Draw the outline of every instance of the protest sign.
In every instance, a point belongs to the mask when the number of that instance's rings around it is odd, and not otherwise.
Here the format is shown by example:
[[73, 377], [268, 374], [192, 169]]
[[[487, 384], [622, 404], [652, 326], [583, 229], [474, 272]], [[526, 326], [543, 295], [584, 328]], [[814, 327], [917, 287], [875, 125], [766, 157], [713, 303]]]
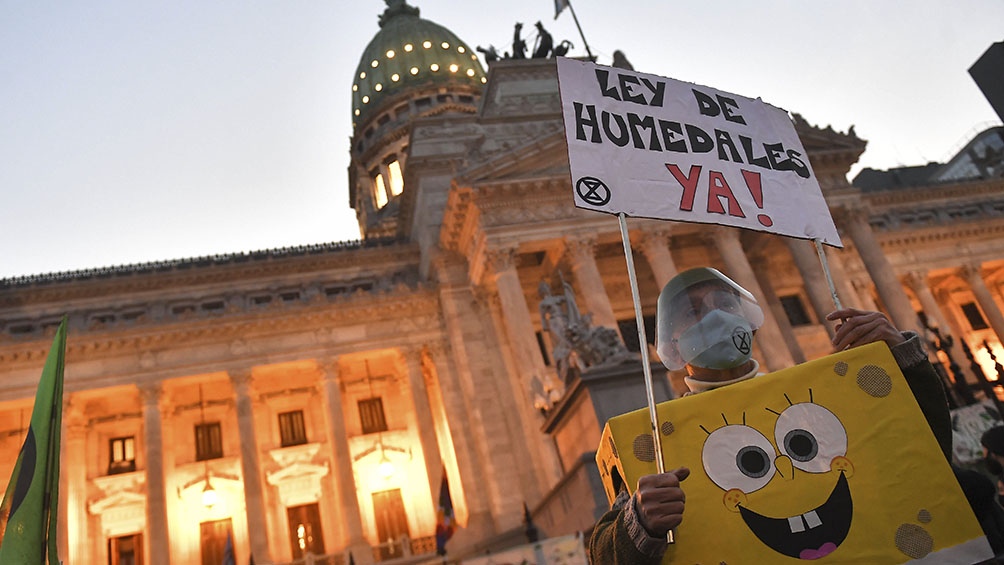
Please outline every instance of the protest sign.
[[[663, 563], [785, 563], [808, 559], [823, 563], [975, 563], [992, 557], [992, 552], [937, 441], [886, 344], [877, 342], [732, 385], [658, 405], [662, 450], [668, 467], [689, 466], [692, 474], [685, 480], [686, 510], [675, 544], [668, 547]], [[655, 472], [653, 441], [647, 411], [641, 410], [609, 419], [595, 458], [608, 496], [612, 500], [621, 484], [633, 491], [640, 476]]]
[[564, 58], [557, 59], [559, 86], [576, 207], [614, 214], [690, 222], [719, 224], [814, 240], [838, 247], [842, 245], [806, 153], [786, 111], [764, 102], [673, 79]]

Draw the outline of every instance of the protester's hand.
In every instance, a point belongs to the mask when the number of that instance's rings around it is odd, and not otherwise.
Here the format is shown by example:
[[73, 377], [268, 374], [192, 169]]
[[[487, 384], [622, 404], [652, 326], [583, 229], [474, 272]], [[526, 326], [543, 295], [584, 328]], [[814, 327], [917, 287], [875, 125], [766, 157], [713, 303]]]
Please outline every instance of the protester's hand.
[[872, 311], [865, 311], [852, 308], [844, 308], [830, 313], [825, 318], [830, 321], [838, 320], [832, 341], [835, 351], [839, 351], [879, 341], [885, 341], [891, 348], [906, 341], [902, 334], [888, 319], [883, 313]]
[[682, 521], [682, 517], [686, 495], [679, 484], [690, 475], [690, 470], [684, 466], [664, 473], [642, 476], [638, 482], [638, 487], [635, 493], [635, 510], [642, 525], [652, 537], [660, 538], [665, 537], [668, 531], [677, 527]]

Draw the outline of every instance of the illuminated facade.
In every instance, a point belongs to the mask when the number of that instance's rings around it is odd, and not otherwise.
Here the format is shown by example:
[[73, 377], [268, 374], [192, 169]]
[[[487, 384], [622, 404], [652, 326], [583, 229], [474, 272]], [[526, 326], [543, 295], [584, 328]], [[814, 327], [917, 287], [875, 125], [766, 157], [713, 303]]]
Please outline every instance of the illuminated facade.
[[[418, 562], [434, 554], [437, 501], [445, 472], [460, 528], [448, 545], [451, 559], [521, 542], [525, 503], [545, 536], [587, 529], [606, 500], [591, 495], [589, 465], [578, 455], [595, 450], [602, 422], [580, 421], [558, 441], [542, 431], [549, 402], [540, 395], [556, 381], [547, 336], [540, 329], [538, 283], [569, 280], [583, 312], [632, 341], [634, 314], [616, 219], [573, 208], [553, 60], [499, 61], [486, 74], [465, 44], [446, 29], [418, 17], [407, 4], [394, 2], [381, 19], [383, 27], [364, 52], [354, 82], [350, 196], [366, 240], [0, 280], [0, 480], [6, 480], [22, 441], [37, 380], [56, 324], [65, 313], [69, 318], [60, 507], [62, 557], [67, 564], [217, 563], [230, 532], [239, 563], [289, 563], [311, 552], [323, 563]], [[845, 175], [866, 147], [854, 134], [814, 127], [798, 117], [796, 124], [847, 247], [827, 252], [838, 292], [845, 305], [884, 309], [901, 328], [919, 328], [916, 312], [969, 344], [985, 363], [984, 338], [996, 352], [1004, 332], [1000, 287], [1004, 266], [1004, 180], [997, 176], [895, 186], [879, 180], [865, 188], [850, 185]], [[767, 369], [777, 369], [829, 353], [827, 328], [820, 321], [833, 305], [811, 243], [700, 225], [630, 220], [644, 314], [652, 318], [659, 289], [679, 269], [711, 264], [734, 276], [768, 307], [756, 354]]]

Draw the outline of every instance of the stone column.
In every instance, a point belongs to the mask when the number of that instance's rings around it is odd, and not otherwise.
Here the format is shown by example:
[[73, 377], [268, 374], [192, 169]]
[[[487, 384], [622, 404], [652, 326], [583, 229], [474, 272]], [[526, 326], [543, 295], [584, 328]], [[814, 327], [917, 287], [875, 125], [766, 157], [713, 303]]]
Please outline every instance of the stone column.
[[848, 231], [875, 285], [880, 298], [892, 321], [900, 330], [922, 331], [916, 314], [892, 266], [882, 251], [881, 247], [870, 226], [866, 209], [847, 209], [842, 215]]
[[252, 373], [250, 369], [240, 369], [227, 371], [236, 394], [236, 407], [240, 440], [240, 455], [245, 497], [246, 514], [251, 552], [257, 562], [267, 563], [271, 561], [266, 519], [266, 509], [262, 484], [259, 451], [256, 435], [252, 402], [250, 391], [252, 380]]
[[982, 276], [981, 264], [970, 264], [962, 267], [961, 272], [962, 276], [968, 283], [975, 296], [980, 307], [1000, 342], [1004, 344], [1004, 318]]
[[345, 417], [339, 380], [339, 367], [336, 359], [331, 358], [322, 364], [325, 410], [328, 427], [328, 437], [333, 457], [333, 472], [334, 490], [339, 496], [338, 505], [347, 546], [345, 551], [350, 551], [359, 565], [372, 563], [372, 552], [369, 544], [365, 537], [357, 494], [351, 454], [345, 423]]
[[[865, 309], [846, 271], [845, 265], [845, 261], [848, 254], [843, 250], [838, 250], [824, 246], [824, 251], [827, 257], [831, 272], [838, 295], [841, 300], [841, 307], [851, 307], [861, 309]], [[868, 302], [873, 304], [873, 300]]]
[[794, 357], [788, 349], [784, 338], [772, 313], [765, 296], [758, 282], [739, 239], [738, 229], [722, 226], [711, 227], [713, 241], [723, 258], [728, 272], [726, 274], [754, 295], [764, 313], [764, 324], [758, 331], [754, 342], [763, 354], [762, 369], [772, 372], [795, 365]]
[[413, 416], [416, 429], [419, 434], [424, 456], [426, 470], [434, 505], [437, 500], [443, 467], [435, 426], [432, 416], [428, 393], [422, 367], [422, 353], [420, 349], [413, 348], [401, 351], [408, 379], [410, 395], [414, 406]]
[[806, 359], [782, 304], [772, 283], [769, 263], [766, 257], [758, 255], [752, 266], [766, 303], [761, 302], [765, 311], [769, 310], [783, 338], [786, 346], [796, 364], [804, 363]]
[[59, 540], [61, 555], [68, 556], [67, 563], [85, 563], [89, 561], [89, 517], [87, 507], [87, 453], [86, 449], [87, 421], [80, 402], [74, 394], [66, 393], [64, 416], [65, 433], [63, 437], [60, 480], [61, 498], [65, 503], [59, 510], [59, 523], [61, 536]]
[[[785, 238], [788, 247], [797, 269], [802, 277], [809, 300], [817, 319], [824, 327], [832, 339], [834, 335], [834, 326], [825, 320], [826, 315], [835, 309], [835, 304], [829, 291], [829, 287], [818, 256], [812, 241], [789, 238]], [[840, 297], [843, 304], [845, 297]]]
[[454, 505], [457, 506], [459, 496], [463, 496], [468, 512], [468, 528], [485, 535], [492, 531], [492, 520], [488, 496], [484, 484], [477, 455], [473, 450], [474, 441], [470, 429], [472, 425], [467, 403], [463, 397], [462, 385], [450, 366], [446, 344], [432, 343], [427, 349], [427, 354], [434, 367], [442, 397], [457, 466], [461, 488], [457, 489], [451, 480], [451, 494], [454, 498]]
[[660, 291], [678, 272], [669, 247], [671, 232], [670, 228], [648, 228], [641, 231], [640, 248], [650, 267]]
[[538, 414], [532, 411], [532, 391], [543, 389], [543, 378], [544, 366], [531, 318], [514, 263], [514, 249], [498, 249], [488, 254], [489, 267], [494, 274], [495, 287], [499, 303], [497, 313], [502, 319], [504, 328], [515, 362], [517, 374], [513, 376], [513, 391], [522, 429], [522, 435], [530, 451], [537, 479], [530, 487], [544, 493], [561, 475], [557, 466], [557, 456], [552, 444], [546, 444], [547, 438], [539, 432], [541, 422]]
[[566, 251], [570, 261], [572, 271], [579, 288], [582, 293], [583, 302], [588, 312], [592, 315], [591, 319], [593, 326], [601, 326], [613, 329], [619, 332], [619, 326], [601, 277], [594, 255], [595, 239], [590, 237], [582, 237], [574, 236], [565, 238]]
[[[954, 333], [928, 283], [928, 275], [926, 271], [916, 270], [906, 274], [905, 280], [917, 296], [928, 319], [929, 324], [933, 324], [939, 331], [942, 339], [951, 337]], [[956, 339], [948, 339], [951, 343], [946, 352], [950, 359], [961, 366], [960, 360], [964, 360], [964, 355]], [[929, 348], [929, 355], [936, 359], [936, 355]], [[953, 379], [956, 375], [950, 375]]]
[[150, 565], [170, 565], [170, 551], [164, 461], [164, 453], [162, 433], [162, 415], [161, 410], [162, 384], [157, 382], [140, 385], [139, 390], [143, 400], [144, 440], [146, 467], [147, 502], [146, 509], [146, 537], [148, 541]]

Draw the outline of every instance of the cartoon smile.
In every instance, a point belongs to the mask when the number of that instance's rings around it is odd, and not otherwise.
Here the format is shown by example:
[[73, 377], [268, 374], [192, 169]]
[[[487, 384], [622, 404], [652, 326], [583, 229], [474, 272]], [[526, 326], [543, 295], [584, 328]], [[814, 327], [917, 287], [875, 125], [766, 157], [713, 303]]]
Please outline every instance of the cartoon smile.
[[821, 558], [833, 552], [845, 539], [850, 528], [852, 513], [852, 501], [847, 479], [841, 471], [838, 481], [825, 503], [806, 513], [786, 518], [772, 518], [764, 516], [742, 506], [738, 507], [743, 519], [753, 534], [767, 546], [780, 553], [791, 557], [808, 560]]

